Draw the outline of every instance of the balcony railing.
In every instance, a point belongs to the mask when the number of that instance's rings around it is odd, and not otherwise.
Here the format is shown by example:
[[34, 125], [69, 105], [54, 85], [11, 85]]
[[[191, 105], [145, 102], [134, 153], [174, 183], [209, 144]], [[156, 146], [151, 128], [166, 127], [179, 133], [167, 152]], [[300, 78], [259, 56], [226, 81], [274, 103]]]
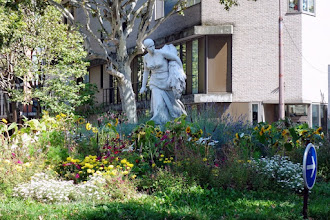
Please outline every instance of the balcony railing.
[[[119, 89], [117, 85], [116, 87], [112, 87], [104, 89], [103, 90], [103, 104], [106, 106], [120, 104], [121, 102], [120, 98]], [[135, 98], [137, 102], [142, 101], [149, 101], [151, 98], [151, 91], [149, 90], [147, 90], [147, 92], [143, 94], [139, 94], [139, 91], [141, 87], [141, 82], [136, 82], [138, 83], [132, 83], [133, 89], [136, 95]]]

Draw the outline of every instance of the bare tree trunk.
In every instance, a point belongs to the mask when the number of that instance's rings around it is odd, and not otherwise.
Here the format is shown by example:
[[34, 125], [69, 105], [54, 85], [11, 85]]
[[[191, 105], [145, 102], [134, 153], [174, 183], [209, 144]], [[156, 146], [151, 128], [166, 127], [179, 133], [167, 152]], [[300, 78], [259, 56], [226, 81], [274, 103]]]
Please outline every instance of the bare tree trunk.
[[127, 82], [124, 82], [124, 80], [121, 80], [120, 79], [119, 84], [120, 95], [122, 106], [123, 111], [125, 112], [129, 122], [134, 124], [137, 123], [136, 103], [135, 96], [135, 95], [131, 81], [132, 80], [125, 80]]

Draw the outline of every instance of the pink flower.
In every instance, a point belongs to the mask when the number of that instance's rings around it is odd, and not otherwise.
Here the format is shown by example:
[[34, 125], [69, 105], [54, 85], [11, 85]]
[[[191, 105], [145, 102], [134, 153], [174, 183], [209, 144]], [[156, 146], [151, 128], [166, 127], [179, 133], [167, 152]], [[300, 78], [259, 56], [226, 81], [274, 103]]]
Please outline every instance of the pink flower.
[[12, 155], [15, 159], [16, 155], [15, 152], [14, 154], [13, 152]]
[[165, 135], [159, 140], [163, 141], [164, 139], [168, 139], [166, 138], [169, 136]]
[[23, 162], [19, 160], [16, 162], [19, 164], [23, 164]]
[[78, 172], [75, 176], [76, 179], [77, 177], [77, 180], [80, 176]]

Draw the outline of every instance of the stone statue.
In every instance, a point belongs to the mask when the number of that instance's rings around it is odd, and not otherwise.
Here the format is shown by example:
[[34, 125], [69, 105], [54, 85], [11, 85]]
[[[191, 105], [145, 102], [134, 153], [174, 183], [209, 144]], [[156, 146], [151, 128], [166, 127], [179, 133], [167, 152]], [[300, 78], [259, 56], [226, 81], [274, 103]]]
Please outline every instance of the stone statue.
[[144, 70], [141, 90], [140, 93], [144, 93], [146, 90], [146, 84], [150, 73], [149, 87], [151, 90], [151, 112], [153, 116], [150, 120], [154, 120], [156, 124], [163, 124], [186, 113], [183, 103], [179, 99], [181, 96], [182, 92], [185, 88], [185, 82], [186, 76], [184, 73], [181, 60], [177, 55], [177, 49], [172, 45], [166, 45], [160, 49], [155, 49], [154, 42], [152, 39], [146, 39], [143, 44], [148, 53], [144, 57]]

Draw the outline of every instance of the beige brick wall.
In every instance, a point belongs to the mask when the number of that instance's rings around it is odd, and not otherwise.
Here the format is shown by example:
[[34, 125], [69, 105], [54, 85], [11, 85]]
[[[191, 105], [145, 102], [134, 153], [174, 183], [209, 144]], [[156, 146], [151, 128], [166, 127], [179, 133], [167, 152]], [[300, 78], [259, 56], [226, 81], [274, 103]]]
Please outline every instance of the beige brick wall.
[[[240, 6], [231, 8], [229, 12], [224, 10], [217, 0], [202, 0], [202, 25], [211, 25], [232, 24], [234, 28], [232, 54], [232, 72], [233, 102], [259, 101], [278, 100], [278, 72], [279, 68], [278, 47], [278, 1], [259, 0], [255, 2], [253, 1], [240, 1]], [[286, 100], [298, 100], [302, 99], [302, 91], [301, 58], [294, 45], [289, 42], [291, 38], [295, 41], [297, 47], [301, 47], [301, 15], [285, 15], [284, 20], [286, 28], [283, 28], [284, 38], [284, 59], [285, 95]], [[283, 14], [287, 12], [286, 1], [283, 1]]]

